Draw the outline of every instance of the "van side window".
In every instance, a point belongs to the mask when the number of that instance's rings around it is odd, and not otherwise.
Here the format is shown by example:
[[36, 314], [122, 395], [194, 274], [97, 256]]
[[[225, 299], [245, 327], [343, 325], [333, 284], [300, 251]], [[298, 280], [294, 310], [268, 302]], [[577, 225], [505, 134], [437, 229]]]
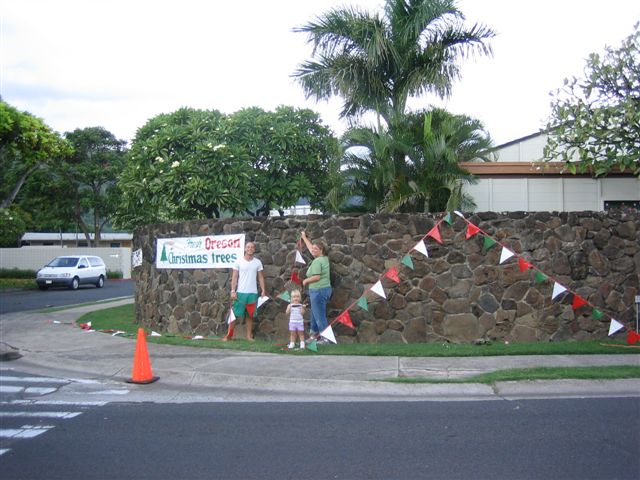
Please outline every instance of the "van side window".
[[78, 266], [80, 268], [88, 268], [88, 264], [86, 259], [84, 258], [82, 258], [79, 263]]
[[97, 257], [89, 257], [89, 261], [92, 267], [99, 267], [103, 265], [103, 263], [101, 259]]

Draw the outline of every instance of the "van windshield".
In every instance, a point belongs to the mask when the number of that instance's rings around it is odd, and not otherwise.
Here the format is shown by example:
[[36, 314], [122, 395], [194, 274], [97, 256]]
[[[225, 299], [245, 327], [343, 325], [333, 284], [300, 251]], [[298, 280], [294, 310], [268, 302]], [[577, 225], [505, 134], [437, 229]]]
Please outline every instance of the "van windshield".
[[51, 267], [75, 267], [77, 264], [79, 259], [74, 257], [58, 257], [53, 260], [46, 266]]

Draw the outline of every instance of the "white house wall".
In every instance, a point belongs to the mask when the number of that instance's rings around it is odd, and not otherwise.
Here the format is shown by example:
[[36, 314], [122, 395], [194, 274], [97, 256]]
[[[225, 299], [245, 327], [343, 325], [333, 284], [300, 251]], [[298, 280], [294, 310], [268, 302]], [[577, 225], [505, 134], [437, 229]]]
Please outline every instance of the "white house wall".
[[541, 134], [535, 136], [526, 138], [518, 142], [510, 143], [500, 147], [497, 153], [498, 157], [497, 161], [502, 162], [523, 162], [540, 161], [543, 155], [543, 151], [547, 141], [547, 134]]
[[569, 177], [556, 177], [546, 178], [480, 178], [477, 184], [465, 186], [464, 191], [472, 197], [476, 204], [475, 211], [582, 211], [586, 210], [603, 211], [605, 201], [616, 200], [640, 201], [640, 179], [615, 177], [598, 179]]

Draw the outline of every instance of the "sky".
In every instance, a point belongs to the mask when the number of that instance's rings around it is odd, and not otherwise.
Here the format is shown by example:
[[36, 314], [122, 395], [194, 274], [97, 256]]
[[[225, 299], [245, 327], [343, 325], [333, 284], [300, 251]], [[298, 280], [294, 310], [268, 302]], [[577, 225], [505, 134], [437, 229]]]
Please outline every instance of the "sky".
[[[157, 114], [170, 113], [182, 107], [217, 110], [228, 114], [253, 105], [271, 111], [281, 104], [316, 110], [324, 122], [339, 136], [347, 127], [346, 121], [339, 119], [340, 99], [319, 103], [305, 98], [301, 87], [290, 77], [300, 63], [312, 57], [306, 36], [292, 30], [332, 8], [347, 5], [374, 11], [380, 8], [382, 0], [246, 0], [238, 2], [195, 0], [0, 0], [0, 94], [5, 102], [21, 110], [31, 112], [60, 133], [87, 127], [102, 126], [121, 139], [132, 141], [137, 130]], [[462, 79], [454, 84], [451, 98], [445, 101], [430, 96], [411, 101], [413, 109], [439, 105], [456, 114], [465, 114], [482, 121], [497, 145], [535, 133], [543, 127], [550, 112], [550, 93], [560, 87], [566, 77], [582, 76], [589, 53], [602, 53], [606, 45], [618, 47], [640, 19], [640, 3], [627, 0], [539, 0], [535, 3], [514, 0], [460, 0], [456, 3], [465, 16], [467, 24], [482, 23], [498, 33], [490, 42], [494, 56], [467, 59], [462, 66]]]

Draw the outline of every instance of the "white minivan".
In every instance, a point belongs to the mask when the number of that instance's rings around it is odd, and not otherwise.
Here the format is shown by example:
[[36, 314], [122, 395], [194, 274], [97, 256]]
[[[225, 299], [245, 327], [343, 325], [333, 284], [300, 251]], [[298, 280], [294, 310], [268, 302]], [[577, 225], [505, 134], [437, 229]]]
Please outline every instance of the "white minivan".
[[87, 284], [95, 285], [98, 288], [103, 287], [106, 279], [106, 267], [104, 262], [99, 256], [72, 255], [74, 256], [61, 256], [57, 257], [37, 272], [36, 283], [41, 290], [45, 290], [49, 287], [54, 286], [65, 286], [73, 290], [77, 289], [80, 285]]

